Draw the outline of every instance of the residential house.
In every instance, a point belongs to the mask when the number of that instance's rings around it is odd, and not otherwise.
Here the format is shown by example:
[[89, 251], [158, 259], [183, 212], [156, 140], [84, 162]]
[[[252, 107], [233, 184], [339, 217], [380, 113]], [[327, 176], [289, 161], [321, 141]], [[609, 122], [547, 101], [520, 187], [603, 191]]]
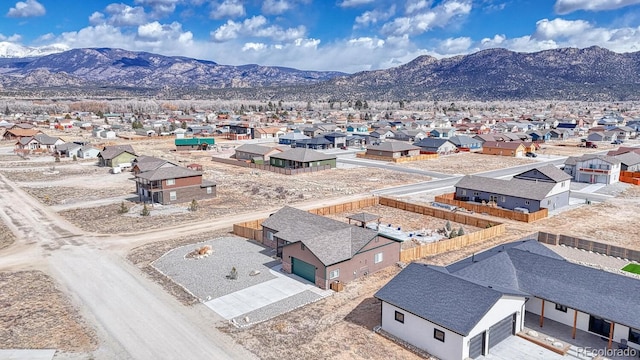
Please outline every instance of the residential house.
[[[580, 330], [604, 338], [603, 346], [611, 347], [613, 341], [626, 343], [632, 347], [640, 348], [640, 302], [629, 301], [629, 293], [640, 293], [640, 280], [630, 277], [570, 262], [535, 240], [526, 240], [501, 245], [444, 267], [411, 263], [373, 296], [382, 301], [382, 330], [425, 351], [444, 360], [460, 360], [488, 355], [497, 344], [523, 330], [524, 326], [541, 329], [544, 334], [545, 319], [553, 320], [565, 325], [568, 337]], [[535, 323], [527, 325], [525, 313], [531, 318], [535, 318]]]
[[392, 138], [394, 137], [394, 133], [390, 129], [384, 128], [379, 128], [369, 134], [369, 138], [376, 139], [377, 142], [383, 141], [388, 138]]
[[369, 136], [367, 135], [353, 134], [355, 135], [348, 135], [346, 139], [346, 146], [349, 147], [361, 147], [367, 145], [369, 142]]
[[277, 154], [283, 152], [283, 149], [276, 147], [265, 146], [254, 144], [244, 144], [239, 147], [235, 149], [235, 153], [234, 157], [238, 160], [244, 160], [253, 162], [259, 164], [269, 163], [271, 154]]
[[247, 123], [238, 123], [236, 124], [230, 124], [228, 127], [227, 138], [234, 140], [247, 140], [252, 138], [252, 130]]
[[640, 171], [640, 154], [632, 151], [615, 156], [615, 159], [619, 160], [621, 164], [621, 171], [637, 172]]
[[614, 131], [617, 132], [617, 139], [625, 141], [635, 137], [637, 136], [637, 132], [634, 128], [627, 126], [616, 126], [618, 127], [611, 128], [610, 131]]
[[613, 157], [602, 155], [586, 154], [580, 157], [569, 157], [565, 162], [563, 170], [573, 177], [573, 181], [587, 183], [594, 183], [611, 184], [619, 181], [621, 166], [621, 161]]
[[459, 150], [466, 151], [482, 151], [482, 141], [465, 135], [456, 135], [449, 139]]
[[55, 151], [61, 156], [67, 157], [70, 158], [76, 157], [77, 160], [78, 156], [78, 152], [82, 147], [84, 145], [74, 142], [71, 142], [67, 143], [63, 143], [55, 146]]
[[178, 165], [167, 160], [155, 157], [149, 156], [140, 156], [132, 160], [132, 171], [135, 175], [143, 172], [156, 170], [162, 167], [169, 167], [178, 166]]
[[550, 131], [542, 130], [534, 130], [527, 133], [531, 138], [532, 142], [545, 142], [550, 140], [551, 138], [551, 133]]
[[366, 156], [372, 156], [393, 159], [416, 156], [420, 155], [421, 148], [417, 146], [402, 142], [390, 141], [386, 141], [376, 145], [368, 145], [366, 149]]
[[364, 227], [356, 226], [286, 206], [262, 222], [264, 244], [276, 250], [276, 255], [282, 259], [283, 270], [297, 275], [315, 284], [320, 288], [327, 289], [334, 282], [347, 283], [360, 277], [392, 265], [399, 261], [400, 242], [380, 235], [377, 231]]
[[454, 136], [455, 134], [456, 129], [454, 128], [435, 128], [429, 132], [430, 137], [439, 138], [450, 138]]
[[201, 150], [206, 151], [215, 144], [215, 140], [213, 137], [209, 138], [201, 137], [194, 137], [192, 138], [175, 138], [174, 142], [177, 151]]
[[147, 202], [158, 203], [162, 205], [188, 202], [196, 200], [210, 199], [216, 197], [216, 185], [214, 182], [203, 180], [202, 172], [178, 166], [162, 166], [156, 169], [142, 172], [135, 175], [136, 189], [140, 201]]
[[433, 154], [446, 155], [454, 153], [458, 150], [455, 144], [449, 140], [445, 138], [425, 138], [412, 144], [421, 148], [421, 153], [429, 153]]
[[[295, 148], [305, 148], [318, 150], [321, 149], [329, 149], [333, 147], [332, 142], [327, 139], [321, 135], [319, 135], [313, 138], [301, 140], [296, 141]], [[294, 145], [291, 146], [294, 147]]]
[[131, 145], [116, 145], [112, 146], [105, 146], [102, 151], [98, 154], [99, 166], [116, 167], [121, 165], [130, 164], [137, 156], [134, 151]]
[[331, 147], [334, 148], [339, 148], [346, 147], [346, 141], [347, 135], [343, 133], [339, 132], [329, 132], [331, 133], [326, 133], [322, 135], [323, 137], [331, 143]]
[[513, 141], [507, 142], [489, 141], [485, 141], [482, 146], [482, 154], [506, 156], [519, 157], [524, 156], [527, 151], [524, 142], [517, 142]]
[[38, 134], [42, 133], [40, 130], [31, 128], [25, 129], [15, 126], [13, 128], [7, 129], [3, 135], [3, 140], [15, 140], [19, 139], [23, 137], [33, 137]]
[[455, 199], [463, 201], [470, 201], [479, 203], [494, 204], [498, 207], [510, 210], [516, 210], [526, 212], [535, 212], [545, 208], [552, 210], [569, 205], [569, 190], [571, 177], [551, 165], [527, 171], [515, 176], [509, 180], [498, 179], [469, 175], [462, 178], [455, 186]]
[[77, 158], [80, 159], [86, 159], [97, 158], [100, 153], [100, 150], [94, 147], [89, 145], [85, 145], [80, 148], [77, 153]]
[[16, 143], [15, 146], [17, 152], [30, 153], [36, 151], [53, 153], [56, 152], [56, 147], [65, 143], [63, 140], [58, 137], [52, 137], [42, 133], [40, 133], [33, 136], [27, 137], [20, 137]]
[[277, 139], [286, 133], [277, 127], [257, 127], [255, 128], [251, 128], [252, 134], [252, 139]]
[[369, 129], [367, 124], [360, 124], [355, 123], [347, 125], [346, 130], [347, 132], [356, 133], [364, 133], [368, 132]]
[[303, 148], [292, 148], [294, 149], [287, 150], [280, 153], [270, 155], [270, 165], [276, 167], [291, 169], [305, 168], [328, 165], [332, 168], [336, 168], [336, 156], [322, 153], [311, 149]]
[[310, 139], [310, 137], [303, 134], [299, 132], [290, 132], [285, 134], [285, 135], [280, 136], [278, 140], [279, 144], [295, 146], [297, 142], [297, 141]]
[[589, 133], [587, 137], [587, 141], [594, 142], [611, 142], [617, 140], [618, 132], [612, 131], [607, 131], [603, 132], [593, 132]]

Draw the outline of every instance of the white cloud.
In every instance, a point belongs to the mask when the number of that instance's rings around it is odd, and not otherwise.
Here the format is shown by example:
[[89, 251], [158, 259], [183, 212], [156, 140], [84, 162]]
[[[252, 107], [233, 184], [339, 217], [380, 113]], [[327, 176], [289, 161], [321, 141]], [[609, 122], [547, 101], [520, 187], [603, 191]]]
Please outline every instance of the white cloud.
[[432, 2], [431, 1], [421, 0], [409, 0], [405, 6], [405, 13], [407, 14], [411, 14], [421, 10], [430, 8]]
[[176, 5], [183, 0], [135, 0], [135, 3], [140, 5], [145, 6], [151, 7], [154, 17], [162, 17], [171, 14], [175, 11]]
[[8, 17], [33, 17], [42, 16], [46, 14], [46, 10], [44, 6], [35, 0], [27, 0], [24, 2], [20, 1], [16, 3], [14, 7], [10, 8], [7, 14]]
[[390, 8], [385, 11], [380, 10], [366, 11], [361, 15], [356, 17], [354, 27], [364, 27], [375, 24], [382, 21], [386, 21], [394, 15], [397, 7], [393, 4]]
[[341, 7], [355, 7], [372, 3], [376, 0], [344, 0], [338, 5]]
[[261, 51], [266, 49], [267, 47], [267, 45], [263, 43], [245, 43], [242, 49], [243, 52], [250, 51]]
[[105, 9], [106, 16], [100, 12], [95, 12], [90, 16], [89, 20], [91, 24], [99, 24], [103, 22], [116, 26], [137, 26], [147, 22], [147, 15], [142, 7], [133, 7], [123, 4], [111, 3]]
[[469, 37], [460, 37], [458, 38], [450, 38], [440, 41], [437, 49], [439, 53], [445, 55], [462, 54], [468, 52], [470, 48], [474, 41]]
[[364, 47], [369, 49], [373, 49], [380, 48], [384, 47], [385, 41], [381, 39], [379, 39], [368, 37], [362, 37], [354, 39], [350, 39], [346, 42], [349, 46]]
[[565, 38], [581, 34], [590, 29], [591, 25], [587, 21], [581, 20], [566, 20], [559, 18], [553, 20], [543, 19], [536, 22], [536, 30], [532, 37], [543, 40]]
[[6, 41], [14, 43], [17, 43], [21, 41], [22, 40], [22, 36], [18, 34], [14, 34], [9, 36], [6, 36], [2, 34], [0, 34], [0, 41]]
[[217, 2], [211, 2], [212, 9], [210, 13], [210, 18], [214, 19], [231, 18], [241, 17], [245, 15], [245, 10], [244, 6], [241, 1], [237, 0], [225, 0], [221, 3]]
[[381, 30], [383, 34], [396, 36], [421, 34], [430, 30], [436, 27], [443, 27], [449, 24], [452, 19], [469, 14], [472, 8], [471, 3], [465, 0], [451, 0], [442, 3], [434, 7], [410, 16], [396, 18], [392, 21], [383, 25]]
[[293, 5], [290, 1], [286, 0], [265, 0], [262, 6], [262, 12], [266, 14], [281, 14], [291, 9]]
[[269, 38], [278, 41], [289, 41], [304, 37], [307, 29], [303, 26], [284, 29], [275, 25], [267, 26], [267, 20], [263, 15], [258, 15], [240, 22], [229, 20], [217, 29], [210, 33], [211, 39], [216, 42], [223, 42], [233, 40], [239, 38], [240, 36]]
[[562, 15], [565, 14], [580, 10], [595, 11], [600, 11], [611, 10], [633, 5], [640, 4], [640, 0], [557, 0], [554, 6], [555, 12]]

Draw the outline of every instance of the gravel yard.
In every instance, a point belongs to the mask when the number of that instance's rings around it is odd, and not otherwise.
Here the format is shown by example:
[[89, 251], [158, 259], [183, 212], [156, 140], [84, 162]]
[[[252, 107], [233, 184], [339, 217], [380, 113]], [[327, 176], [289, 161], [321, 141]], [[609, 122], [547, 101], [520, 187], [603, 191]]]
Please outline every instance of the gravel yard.
[[[270, 256], [272, 251], [254, 242], [251, 242], [239, 237], [224, 237], [195, 244], [179, 247], [170, 251], [152, 263], [153, 267], [186, 289], [201, 300], [217, 298], [254, 285], [276, 278], [268, 270], [280, 263]], [[207, 245], [211, 246], [213, 253], [207, 257], [197, 259], [185, 257], [189, 252]], [[236, 280], [232, 280], [225, 278], [235, 266], [238, 276]], [[260, 271], [258, 275], [250, 276], [251, 271]]]
[[0, 348], [7, 349], [56, 349], [67, 353], [89, 352], [97, 348], [97, 342], [95, 332], [87, 326], [76, 312], [72, 305], [49, 277], [40, 271], [22, 271], [20, 272], [6, 272], [0, 273]]
[[416, 169], [433, 171], [448, 174], [462, 174], [466, 175], [508, 167], [520, 165], [529, 164], [536, 161], [528, 158], [521, 158], [502, 156], [490, 155], [486, 155], [478, 153], [470, 153], [463, 152], [439, 157], [436, 159], [420, 161], [415, 161], [397, 164], [397, 165]]

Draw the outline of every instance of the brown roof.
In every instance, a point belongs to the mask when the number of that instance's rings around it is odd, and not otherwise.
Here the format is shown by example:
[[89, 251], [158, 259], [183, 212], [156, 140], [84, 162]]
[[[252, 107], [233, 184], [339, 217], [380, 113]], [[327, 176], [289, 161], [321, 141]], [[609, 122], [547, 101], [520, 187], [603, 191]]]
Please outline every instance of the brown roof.
[[522, 142], [515, 141], [507, 142], [489, 141], [485, 141], [483, 144], [483, 148], [495, 148], [512, 149], [516, 149], [521, 146], [527, 146]]
[[30, 137], [35, 135], [41, 133], [41, 131], [37, 129], [31, 129], [15, 128], [11, 128], [13, 129], [6, 130], [6, 133], [12, 134], [13, 136], [18, 137], [25, 137], [29, 136]]
[[161, 167], [154, 170], [143, 172], [136, 175], [137, 178], [145, 179], [151, 181], [156, 181], [161, 180], [181, 178], [197, 176], [201, 176], [203, 172], [192, 170], [187, 168], [176, 166], [170, 167]]

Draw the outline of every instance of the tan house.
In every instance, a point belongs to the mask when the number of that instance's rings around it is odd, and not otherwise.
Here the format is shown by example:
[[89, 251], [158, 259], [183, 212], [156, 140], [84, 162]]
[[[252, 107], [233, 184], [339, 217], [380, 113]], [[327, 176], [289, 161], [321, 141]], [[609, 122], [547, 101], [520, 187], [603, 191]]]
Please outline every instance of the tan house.
[[482, 154], [505, 156], [518, 157], [523, 157], [527, 151], [529, 151], [523, 142], [517, 142], [513, 141], [509, 142], [487, 141], [482, 144]]
[[366, 152], [366, 156], [387, 158], [392, 159], [396, 159], [404, 157], [409, 157], [416, 156], [420, 155], [421, 147], [402, 142], [390, 141], [386, 141], [376, 145], [371, 145], [367, 146]]
[[392, 265], [399, 261], [401, 242], [388, 238], [371, 229], [353, 225], [286, 206], [263, 221], [263, 243], [276, 250], [276, 255], [282, 259], [282, 266], [284, 271], [297, 275], [315, 284], [322, 289], [327, 289], [334, 283], [347, 283], [360, 277]]

